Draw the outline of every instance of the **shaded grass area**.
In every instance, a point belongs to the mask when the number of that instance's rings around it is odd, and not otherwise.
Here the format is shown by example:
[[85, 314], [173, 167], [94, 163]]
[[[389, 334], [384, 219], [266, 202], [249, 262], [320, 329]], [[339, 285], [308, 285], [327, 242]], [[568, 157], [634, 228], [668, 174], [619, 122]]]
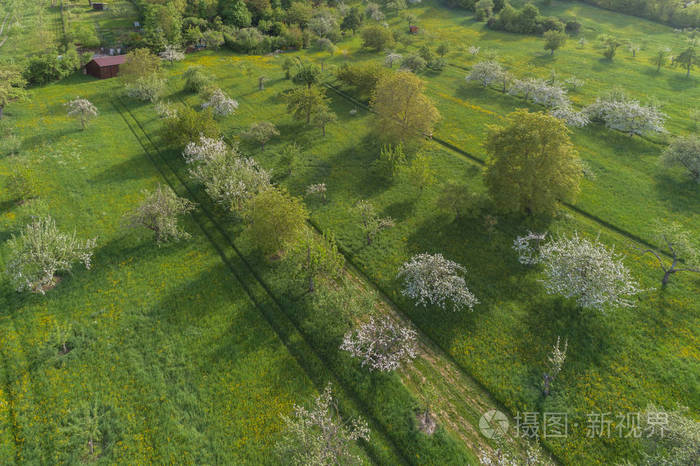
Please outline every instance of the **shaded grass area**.
[[[76, 229], [79, 237], [99, 237], [92, 271], [79, 268], [45, 296], [17, 294], [3, 281], [0, 296], [0, 428], [0, 458], [2, 463], [75, 463], [86, 459], [87, 449], [73, 429], [80, 425], [79, 410], [85, 404], [98, 406], [103, 438], [97, 449], [100, 463], [272, 463], [271, 449], [283, 424], [279, 414], [290, 414], [293, 403], [309, 402], [315, 391], [309, 379], [224, 266], [212, 247], [190, 219], [184, 224], [193, 237], [190, 241], [157, 248], [146, 233], [126, 228], [122, 218], [141, 199], [140, 190], [162, 182], [108, 99], [114, 82], [95, 82], [81, 76], [33, 92], [33, 101], [14, 107], [12, 117], [24, 142], [19, 157], [36, 165], [41, 199], [20, 207], [1, 198], [0, 231], [5, 236], [18, 231], [31, 214], [48, 210], [62, 229]], [[79, 124], [66, 118], [62, 102], [77, 92], [94, 102], [101, 114], [84, 133], [78, 130]], [[69, 353], [63, 355], [56, 328], [70, 328]], [[4, 178], [15, 159], [0, 159], [0, 177]], [[3, 247], [0, 265], [4, 268], [7, 250]]]
[[[482, 191], [480, 167], [433, 143], [425, 148], [437, 172], [438, 184], [420, 195], [402, 182], [389, 183], [377, 178], [370, 167], [379, 149], [369, 130], [372, 117], [362, 110], [354, 117], [349, 113], [357, 106], [329, 93], [340, 123], [329, 128], [325, 139], [317, 128], [304, 128], [289, 118], [280, 97], [292, 84], [284, 79], [273, 57], [240, 57], [224, 54], [195, 56], [173, 69], [173, 91], [179, 91], [178, 74], [189, 64], [203, 64], [218, 78], [217, 83], [240, 102], [239, 112], [222, 122], [231, 136], [254, 121], [273, 120], [283, 135], [267, 144], [265, 152], [244, 144], [243, 149], [270, 167], [276, 167], [280, 147], [293, 140], [305, 148], [301, 169], [282, 181], [293, 193], [301, 195], [309, 183], [327, 182], [329, 204], [309, 202], [315, 223], [332, 232], [355, 263], [392, 297], [423, 331], [432, 337], [469, 373], [486, 386], [510, 411], [567, 412], [570, 422], [570, 436], [565, 439], [548, 439], [544, 441], [563, 462], [578, 464], [606, 463], [639, 457], [636, 441], [619, 437], [587, 439], [587, 414], [641, 412], [650, 401], [670, 408], [678, 401], [693, 408], [700, 401], [698, 365], [698, 327], [697, 279], [687, 274], [663, 292], [658, 290], [660, 275], [650, 257], [640, 258], [631, 253], [629, 241], [567, 212], [550, 222], [498, 216], [496, 226], [489, 230], [483, 218], [457, 220], [433, 207], [440, 188], [449, 180], [465, 183], [476, 191]], [[604, 315], [581, 312], [568, 302], [543, 294], [538, 272], [521, 266], [511, 249], [513, 239], [528, 229], [544, 230], [597, 236], [627, 256], [625, 262], [647, 290], [639, 299], [636, 307]], [[418, 252], [438, 252], [467, 266], [469, 287], [483, 303], [472, 313], [452, 313], [431, 309], [417, 309], [401, 297], [395, 276], [399, 265]], [[392, 215], [398, 226], [381, 234], [372, 247], [366, 247], [352, 207], [359, 198], [371, 200], [382, 215]], [[558, 336], [569, 339], [569, 358], [550, 398], [543, 400], [540, 385], [547, 352]], [[263, 74], [269, 78], [265, 91], [256, 91], [257, 76]], [[201, 102], [194, 96], [185, 99], [193, 106]], [[476, 125], [468, 115], [460, 120]], [[615, 416], [612, 432], [620, 425]]]

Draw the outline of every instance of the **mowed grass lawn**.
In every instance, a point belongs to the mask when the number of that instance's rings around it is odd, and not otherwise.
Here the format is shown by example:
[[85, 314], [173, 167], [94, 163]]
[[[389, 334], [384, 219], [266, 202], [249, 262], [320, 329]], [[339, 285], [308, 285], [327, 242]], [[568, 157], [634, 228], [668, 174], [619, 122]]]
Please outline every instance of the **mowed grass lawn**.
[[[98, 237], [92, 270], [86, 271], [80, 266], [45, 296], [16, 293], [4, 279], [0, 289], [0, 464], [74, 464], [85, 458], [87, 444], [80, 435], [83, 406], [97, 406], [104, 447], [98, 447], [99, 464], [257, 464], [274, 462], [270, 451], [283, 423], [280, 414], [290, 414], [293, 403], [308, 403], [315, 394], [313, 386], [189, 217], [184, 226], [193, 236], [191, 240], [157, 248], [147, 232], [125, 228], [123, 216], [139, 203], [142, 189], [152, 189], [159, 181], [157, 173], [109, 100], [115, 81], [101, 81], [80, 77], [33, 91], [31, 101], [14, 106], [6, 112], [23, 141], [20, 156], [0, 158], [1, 184], [17, 159], [32, 163], [40, 189], [39, 199], [23, 206], [14, 205], [3, 190], [0, 196], [0, 235], [3, 241], [18, 231], [32, 213], [48, 211], [64, 231], [76, 229], [79, 238]], [[79, 130], [79, 123], [66, 117], [63, 102], [77, 95], [91, 99], [101, 114], [84, 133]], [[72, 327], [68, 354], [60, 355], [56, 329]], [[0, 247], [0, 267], [4, 268], [7, 250], [4, 244]]]
[[[236, 114], [221, 121], [224, 132], [235, 140], [239, 131], [255, 121], [272, 120], [283, 134], [266, 145], [265, 151], [243, 142], [243, 150], [275, 170], [281, 148], [293, 140], [303, 147], [302, 167], [289, 177], [277, 177], [294, 194], [302, 196], [307, 185], [324, 181], [328, 187], [329, 204], [308, 200], [314, 222], [335, 234], [344, 251], [468, 372], [484, 384], [511, 411], [568, 412], [570, 435], [565, 439], [543, 440], [559, 458], [570, 464], [609, 464], [623, 458], [638, 459], [639, 447], [634, 440], [617, 437], [618, 414], [641, 411], [651, 402], [670, 408], [677, 402], [690, 406], [696, 416], [700, 398], [699, 370], [700, 312], [697, 301], [698, 277], [680, 274], [665, 291], [658, 290], [660, 274], [650, 256], [639, 258], [630, 250], [630, 241], [567, 211], [547, 225], [536, 221], [496, 216], [496, 225], [489, 230], [484, 218], [457, 220], [435, 209], [435, 201], [441, 187], [449, 181], [465, 183], [477, 191], [483, 191], [479, 166], [431, 142], [426, 149], [439, 181], [421, 195], [403, 182], [388, 183], [376, 177], [370, 166], [380, 151], [370, 130], [372, 115], [360, 108], [355, 117], [350, 112], [358, 107], [329, 92], [332, 104], [340, 119], [323, 139], [319, 128], [306, 128], [288, 116], [282, 96], [293, 84], [282, 77], [281, 58], [239, 56], [222, 52], [193, 55], [170, 71], [172, 94], [165, 99], [179, 103], [182, 73], [189, 65], [204, 65], [226, 92], [241, 103]], [[626, 256], [625, 262], [646, 291], [638, 298], [637, 307], [604, 314], [578, 311], [571, 303], [544, 294], [538, 272], [521, 266], [511, 248], [514, 237], [532, 229], [597, 237]], [[452, 313], [433, 309], [418, 309], [400, 296], [396, 269], [413, 255], [421, 252], [438, 252], [468, 267], [467, 283], [482, 302], [473, 312]], [[371, 200], [382, 214], [395, 218], [398, 226], [382, 233], [373, 246], [365, 246], [353, 206], [359, 199]], [[540, 386], [547, 353], [559, 335], [570, 342], [567, 362], [555, 385], [555, 393], [544, 401]], [[611, 437], [587, 439], [588, 413], [613, 413]], [[257, 76], [267, 76], [265, 91], [257, 91]], [[185, 95], [186, 104], [199, 106], [201, 98]], [[149, 120], [153, 133], [159, 129], [153, 113]], [[458, 117], [470, 123], [471, 113]]]

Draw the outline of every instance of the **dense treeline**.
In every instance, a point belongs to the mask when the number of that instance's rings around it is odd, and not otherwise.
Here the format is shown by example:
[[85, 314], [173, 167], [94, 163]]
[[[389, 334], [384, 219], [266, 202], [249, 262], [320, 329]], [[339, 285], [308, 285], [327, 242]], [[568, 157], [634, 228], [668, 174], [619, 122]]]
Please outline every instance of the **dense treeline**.
[[677, 27], [683, 28], [690, 27], [700, 27], [700, 2], [689, 0], [582, 0], [583, 2], [604, 8], [661, 22]]

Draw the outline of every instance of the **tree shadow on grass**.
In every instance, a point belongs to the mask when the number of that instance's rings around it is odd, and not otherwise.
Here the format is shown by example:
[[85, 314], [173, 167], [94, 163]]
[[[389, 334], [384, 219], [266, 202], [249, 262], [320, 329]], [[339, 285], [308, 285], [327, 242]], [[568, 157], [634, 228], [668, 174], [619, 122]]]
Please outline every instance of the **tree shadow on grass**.
[[700, 211], [700, 184], [694, 181], [684, 173], [681, 175], [673, 175], [658, 170], [653, 176], [655, 183], [655, 188], [659, 196], [670, 209], [676, 212], [696, 213]]
[[79, 125], [77, 126], [52, 131], [47, 129], [43, 130], [40, 132], [36, 132], [31, 136], [24, 137], [20, 145], [20, 150], [24, 151], [26, 150], [33, 149], [44, 146], [55, 146], [59, 140], [67, 136], [81, 132]]
[[698, 81], [692, 74], [688, 79], [684, 73], [674, 73], [667, 78], [668, 85], [675, 91], [681, 91], [697, 87]]
[[141, 155], [137, 155], [121, 162], [111, 165], [107, 168], [94, 176], [89, 180], [92, 183], [120, 183], [126, 180], [134, 180], [152, 176], [152, 166], [148, 160]]

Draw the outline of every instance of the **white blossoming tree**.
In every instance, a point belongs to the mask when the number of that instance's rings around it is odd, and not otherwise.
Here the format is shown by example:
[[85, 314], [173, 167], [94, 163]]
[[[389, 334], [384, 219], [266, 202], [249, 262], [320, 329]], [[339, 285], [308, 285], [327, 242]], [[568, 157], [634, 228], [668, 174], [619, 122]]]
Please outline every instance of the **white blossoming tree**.
[[566, 90], [558, 83], [549, 83], [542, 79], [532, 78], [514, 80], [509, 93], [512, 95], [517, 95], [522, 97], [526, 100], [542, 105], [549, 108], [566, 107], [570, 107], [570, 102], [568, 98]]
[[392, 68], [395, 63], [399, 63], [403, 60], [403, 56], [401, 54], [393, 52], [388, 52], [385, 58], [385, 63], [388, 67]]
[[130, 217], [130, 222], [133, 227], [142, 227], [153, 231], [155, 242], [159, 244], [173, 240], [186, 239], [191, 236], [178, 225], [178, 217], [194, 210], [194, 204], [188, 200], [177, 196], [170, 188], [159, 185], [153, 192], [145, 192], [145, 198]]
[[540, 246], [546, 237], [546, 233], [538, 233], [528, 232], [527, 235], [517, 237], [514, 242], [513, 248], [518, 254], [518, 259], [521, 264], [526, 265], [534, 265], [540, 263]]
[[202, 108], [211, 108], [215, 116], [226, 116], [235, 112], [239, 105], [237, 101], [227, 96], [221, 89], [217, 88], [212, 91], [207, 100], [202, 104]]
[[78, 97], [65, 104], [68, 110], [67, 111], [68, 115], [76, 118], [80, 121], [82, 130], [86, 128], [89, 121], [90, 120], [98, 115], [98, 110], [92, 103], [85, 99]]
[[183, 152], [183, 156], [187, 163], [205, 162], [222, 156], [228, 153], [229, 149], [225, 142], [221, 139], [210, 138], [205, 136], [200, 136], [199, 141], [188, 143]]
[[612, 95], [604, 98], [599, 98], [592, 104], [588, 106], [585, 110], [591, 120], [604, 123], [606, 127], [626, 133], [630, 135], [640, 135], [651, 132], [661, 133], [665, 132], [664, 125], [666, 115], [659, 111], [656, 107], [650, 106], [645, 106], [634, 100], [627, 99], [623, 96], [616, 95]]
[[353, 452], [355, 442], [360, 439], [369, 440], [370, 429], [363, 419], [354, 419], [350, 421], [343, 420], [339, 414], [337, 404], [332, 395], [330, 383], [316, 400], [313, 406], [309, 409], [298, 405], [294, 405], [294, 415], [290, 417], [283, 416], [285, 428], [282, 438], [277, 445], [278, 454], [284, 459], [284, 463], [301, 466], [317, 465], [361, 464], [361, 459]]
[[367, 242], [367, 245], [371, 245], [376, 236], [383, 230], [395, 226], [394, 220], [389, 217], [379, 217], [374, 206], [369, 201], [359, 200], [356, 207], [360, 217], [361, 226]]
[[260, 192], [269, 188], [271, 185], [269, 172], [265, 170], [253, 159], [241, 156], [236, 147], [218, 153], [219, 144], [215, 142], [208, 148], [212, 150], [209, 158], [203, 158], [189, 170], [192, 177], [203, 184], [206, 192], [214, 200], [234, 212], [242, 212], [246, 202]]
[[266, 121], [259, 121], [251, 124], [249, 128], [241, 134], [242, 138], [252, 141], [260, 145], [262, 150], [264, 151], [265, 145], [272, 137], [279, 136], [279, 131], [273, 123]]
[[467, 287], [464, 278], [459, 274], [467, 272], [464, 267], [454, 262], [444, 258], [441, 254], [430, 254], [425, 253], [414, 256], [400, 267], [398, 275], [404, 283], [401, 291], [403, 295], [413, 299], [416, 304], [424, 306], [435, 305], [443, 309], [450, 307], [453, 311], [459, 311], [466, 307], [471, 310], [479, 301]]
[[486, 87], [492, 84], [492, 83], [501, 81], [504, 70], [500, 63], [493, 60], [487, 60], [476, 63], [472, 67], [470, 73], [466, 78], [467, 81], [478, 81], [482, 86]]
[[43, 294], [57, 283], [56, 272], [70, 272], [75, 262], [82, 262], [88, 270], [91, 264], [92, 252], [96, 244], [96, 238], [83, 241], [78, 240], [75, 233], [71, 234], [62, 233], [57, 227], [54, 220], [50, 216], [36, 220], [26, 226], [19, 236], [14, 236], [7, 242], [10, 255], [7, 265], [7, 273], [18, 291], [30, 291]]
[[560, 345], [560, 338], [558, 335], [556, 344], [552, 348], [547, 358], [548, 362], [548, 369], [543, 375], [543, 380], [544, 388], [543, 392], [545, 396], [549, 396], [552, 382], [556, 379], [562, 368], [565, 361], [568, 347], [568, 341], [566, 341], [562, 349]]
[[128, 82], [125, 85], [125, 92], [128, 97], [143, 101], [148, 101], [153, 102], [157, 101], [163, 90], [165, 85], [165, 80], [156, 73], [152, 73]]
[[388, 318], [378, 319], [371, 317], [369, 321], [363, 324], [355, 331], [346, 332], [340, 350], [348, 351], [352, 356], [361, 360], [361, 366], [368, 367], [370, 371], [390, 372], [401, 367], [401, 364], [415, 358], [417, 349], [416, 332], [412, 329], [400, 326]]
[[324, 203], [327, 201], [327, 188], [325, 183], [319, 183], [310, 185], [306, 189], [306, 196], [320, 196]]
[[171, 64], [176, 61], [182, 61], [185, 57], [184, 53], [180, 49], [173, 45], [166, 45], [165, 49], [159, 54], [160, 58], [164, 61], [168, 61]]
[[586, 112], [581, 112], [577, 111], [570, 105], [561, 105], [550, 110], [549, 114], [565, 122], [569, 126], [579, 128], [586, 126], [590, 121]]
[[581, 308], [598, 310], [604, 312], [611, 308], [636, 306], [631, 298], [641, 292], [638, 285], [613, 249], [609, 249], [597, 240], [591, 241], [574, 234], [571, 238], [560, 237], [543, 244], [540, 249], [540, 260], [544, 267], [546, 277], [544, 281], [545, 290], [550, 294], [555, 294], [574, 299]]
[[[689, 232], [685, 231], [681, 225], [675, 222], [666, 225], [662, 225], [657, 228], [656, 236], [656, 240], [662, 242], [666, 247], [666, 251], [656, 250], [651, 248], [647, 249], [642, 249], [642, 254], [651, 254], [657, 259], [659, 266], [664, 273], [662, 280], [662, 287], [666, 286], [673, 275], [680, 272], [685, 272], [700, 273], [700, 242], [694, 241]], [[665, 254], [671, 257], [670, 263], [663, 257]]]

